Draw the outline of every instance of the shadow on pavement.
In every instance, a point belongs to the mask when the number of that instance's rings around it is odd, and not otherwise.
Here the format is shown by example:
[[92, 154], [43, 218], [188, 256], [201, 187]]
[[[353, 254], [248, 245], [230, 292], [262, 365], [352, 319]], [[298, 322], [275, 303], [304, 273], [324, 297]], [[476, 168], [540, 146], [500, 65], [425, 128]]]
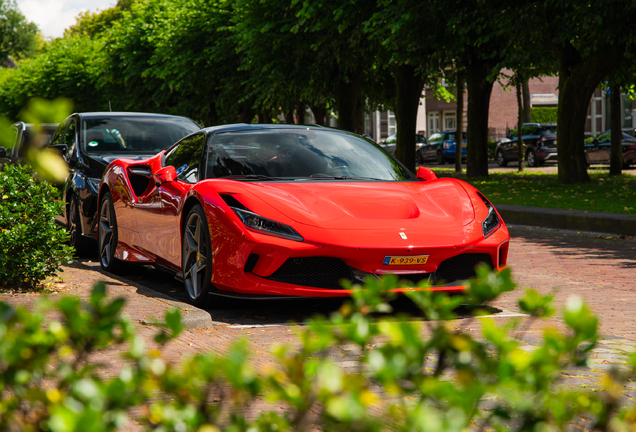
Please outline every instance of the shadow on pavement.
[[636, 269], [636, 239], [622, 239], [615, 235], [591, 233], [535, 227], [517, 226], [508, 226], [511, 235], [539, 245], [550, 247], [555, 255], [562, 255], [582, 260], [598, 259], [611, 260], [613, 266], [629, 269]]
[[[271, 325], [282, 325], [290, 323], [303, 323], [312, 317], [318, 315], [327, 316], [336, 311], [342, 306], [346, 299], [314, 298], [251, 300], [231, 300], [224, 309], [214, 309], [214, 302], [215, 296], [211, 296], [210, 307], [206, 309], [214, 323], [220, 325], [243, 325], [248, 326]], [[173, 274], [151, 267], [133, 267], [130, 273], [123, 276], [114, 275], [102, 270], [98, 263], [88, 260], [75, 261], [69, 266], [100, 273], [118, 282], [108, 281], [108, 284], [134, 287], [138, 294], [153, 298], [183, 303], [179, 305], [183, 310], [194, 307], [188, 305], [188, 298], [183, 287], [183, 283], [175, 279]], [[405, 316], [409, 319], [422, 321], [426, 319], [422, 312], [406, 297], [400, 297], [392, 302], [393, 310], [392, 316]], [[455, 311], [459, 319], [470, 317], [470, 311], [464, 307], [460, 307]], [[486, 307], [487, 312], [492, 314], [501, 313], [499, 309]]]

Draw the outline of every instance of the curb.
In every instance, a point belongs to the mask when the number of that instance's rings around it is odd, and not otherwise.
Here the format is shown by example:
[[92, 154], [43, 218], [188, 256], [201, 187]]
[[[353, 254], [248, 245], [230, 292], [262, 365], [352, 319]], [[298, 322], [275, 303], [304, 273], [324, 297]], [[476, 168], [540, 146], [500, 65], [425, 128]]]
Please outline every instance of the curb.
[[636, 215], [559, 209], [539, 207], [533, 207], [494, 203], [499, 213], [507, 224], [529, 225], [550, 228], [607, 233], [622, 236], [636, 236]]

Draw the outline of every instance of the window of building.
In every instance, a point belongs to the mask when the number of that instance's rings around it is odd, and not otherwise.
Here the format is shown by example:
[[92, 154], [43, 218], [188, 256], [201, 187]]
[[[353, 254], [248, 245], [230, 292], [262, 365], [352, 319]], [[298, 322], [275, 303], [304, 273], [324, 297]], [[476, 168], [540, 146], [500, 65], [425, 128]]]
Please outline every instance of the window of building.
[[444, 131], [456, 130], [456, 112], [452, 112], [448, 111], [450, 112], [444, 112]]
[[428, 115], [428, 130], [429, 134], [433, 134], [439, 132], [440, 130], [440, 113], [438, 112], [429, 112]]
[[388, 134], [390, 135], [396, 133], [396, 120], [394, 112], [390, 111], [388, 111]]

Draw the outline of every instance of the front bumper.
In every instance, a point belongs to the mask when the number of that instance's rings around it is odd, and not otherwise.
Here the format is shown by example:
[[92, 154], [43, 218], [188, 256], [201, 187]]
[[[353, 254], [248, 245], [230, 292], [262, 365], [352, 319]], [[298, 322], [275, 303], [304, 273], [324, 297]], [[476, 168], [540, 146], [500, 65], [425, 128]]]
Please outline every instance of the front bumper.
[[[362, 273], [378, 276], [391, 273], [408, 280], [426, 279], [440, 271], [440, 266], [449, 259], [465, 254], [487, 256], [494, 270], [500, 270], [506, 267], [509, 239], [509, 234], [505, 225], [502, 221], [500, 227], [486, 238], [482, 236], [471, 242], [433, 246], [411, 245], [400, 247], [362, 247], [339, 245], [330, 239], [344, 238], [348, 234], [325, 230], [314, 238], [324, 238], [324, 242], [311, 241], [297, 242], [256, 233], [245, 233], [227, 238], [215, 248], [212, 282], [218, 290], [237, 294], [316, 297], [349, 297], [352, 292], [333, 283], [334, 276], [329, 283], [321, 283], [311, 279], [311, 275], [299, 275], [300, 279], [284, 278], [279, 275], [284, 265], [293, 266], [296, 260], [299, 266], [306, 259], [325, 258], [325, 266], [340, 265], [343, 271], [337, 274], [346, 274], [346, 268]], [[417, 256], [428, 255], [426, 264], [393, 266], [383, 264], [386, 256]], [[428, 289], [445, 292], [462, 292], [467, 283], [463, 279], [451, 281]], [[417, 286], [417, 282], [407, 283], [393, 291], [400, 292]], [[310, 274], [317, 275], [323, 274], [319, 269]], [[297, 279], [300, 283], [283, 282]], [[219, 238], [212, 232], [212, 238]], [[352, 279], [352, 284], [360, 279]], [[441, 278], [442, 282], [448, 279]]]

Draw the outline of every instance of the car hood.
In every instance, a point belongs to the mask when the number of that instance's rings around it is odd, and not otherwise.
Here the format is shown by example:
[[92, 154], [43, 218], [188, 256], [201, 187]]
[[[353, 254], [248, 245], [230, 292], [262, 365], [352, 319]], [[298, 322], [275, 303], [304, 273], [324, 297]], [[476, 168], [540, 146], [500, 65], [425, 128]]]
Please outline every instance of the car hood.
[[254, 212], [262, 212], [263, 216], [274, 215], [279, 212], [296, 223], [331, 230], [364, 230], [375, 229], [388, 230], [415, 229], [420, 232], [434, 233], [447, 232], [461, 232], [463, 226], [470, 224], [475, 218], [472, 203], [466, 191], [458, 181], [442, 179], [430, 182], [380, 182], [302, 181], [286, 183], [274, 182], [259, 182], [243, 183], [242, 193], [234, 195]]
[[82, 159], [91, 172], [87, 173], [90, 177], [101, 178], [106, 167], [113, 161], [117, 159], [140, 160], [149, 158], [153, 156], [152, 154], [132, 155], [93, 154], [84, 154]]

